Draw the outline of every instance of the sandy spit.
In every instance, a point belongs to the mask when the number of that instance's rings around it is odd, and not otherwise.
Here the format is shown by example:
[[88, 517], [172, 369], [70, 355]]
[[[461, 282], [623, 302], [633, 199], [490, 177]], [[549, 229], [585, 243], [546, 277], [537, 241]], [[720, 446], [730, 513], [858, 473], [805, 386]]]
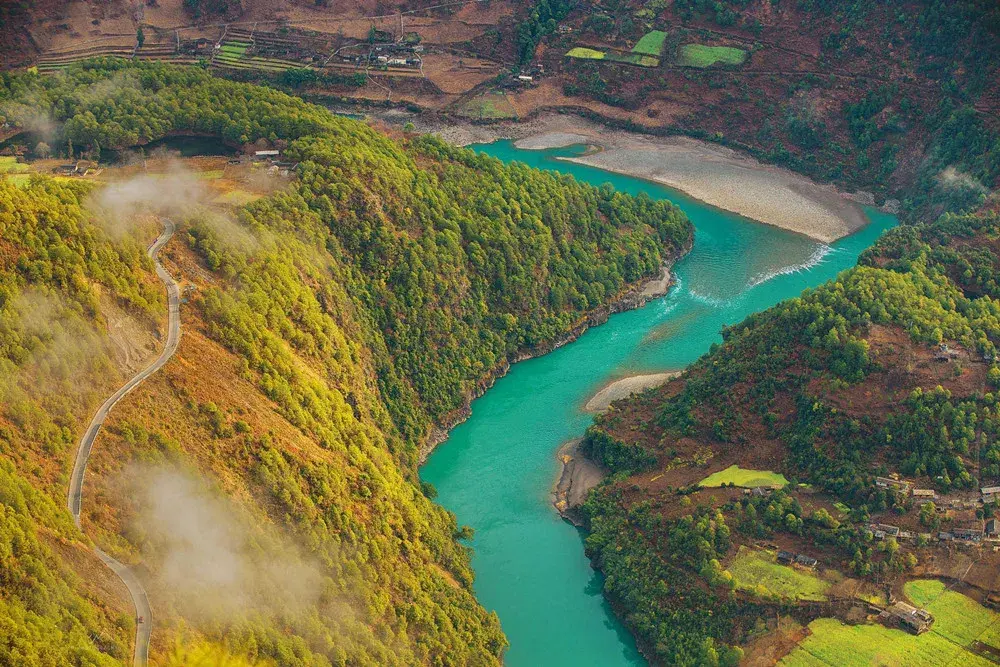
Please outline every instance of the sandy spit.
[[664, 372], [660, 373], [639, 375], [622, 378], [607, 385], [590, 398], [584, 406], [584, 411], [592, 413], [601, 413], [606, 411], [613, 402], [661, 385], [670, 379], [678, 376], [681, 372]]
[[829, 185], [821, 185], [789, 170], [764, 164], [749, 156], [728, 148], [685, 137], [654, 137], [619, 131], [612, 131], [575, 116], [554, 116], [538, 119], [541, 131], [516, 141], [515, 146], [526, 149], [548, 149], [583, 143], [595, 146], [601, 150], [566, 160], [665, 184], [713, 206], [829, 243], [852, 233], [865, 226], [868, 221], [861, 207]]

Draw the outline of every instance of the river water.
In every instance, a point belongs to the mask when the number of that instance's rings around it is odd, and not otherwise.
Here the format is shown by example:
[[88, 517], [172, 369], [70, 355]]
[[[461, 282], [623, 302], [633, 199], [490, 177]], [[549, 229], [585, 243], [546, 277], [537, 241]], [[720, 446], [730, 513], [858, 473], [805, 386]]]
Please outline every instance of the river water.
[[895, 217], [868, 209], [871, 224], [852, 236], [829, 245], [715, 209], [661, 185], [555, 159], [583, 151], [581, 147], [541, 151], [520, 150], [507, 141], [472, 147], [506, 161], [517, 160], [539, 168], [556, 169], [593, 184], [610, 183], [620, 191], [670, 199], [682, 208], [696, 227], [694, 250], [673, 267], [677, 282], [668, 295], [639, 309], [613, 316], [607, 324], [591, 329], [576, 341], [542, 357], [518, 363], [472, 406], [472, 418], [455, 428], [421, 470], [421, 477], [438, 487], [438, 501], [475, 529], [473, 565], [477, 576], [475, 590], [483, 606], [497, 612], [511, 645], [504, 662], [512, 667], [645, 665], [630, 635], [617, 620], [602, 595], [602, 576], [591, 568], [583, 550], [583, 533], [558, 517], [549, 497], [560, 468], [554, 454], [564, 441], [581, 435], [592, 420], [581, 408], [588, 398], [610, 381], [634, 373], [683, 369], [721, 339], [720, 329], [830, 279], [856, 263], [858, 255], [895, 222]]

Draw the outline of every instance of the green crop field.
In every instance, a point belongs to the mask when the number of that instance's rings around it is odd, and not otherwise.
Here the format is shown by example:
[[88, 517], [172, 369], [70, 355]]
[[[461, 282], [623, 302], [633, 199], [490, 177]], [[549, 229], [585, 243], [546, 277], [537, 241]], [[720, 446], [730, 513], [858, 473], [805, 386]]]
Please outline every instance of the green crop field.
[[654, 30], [644, 35], [632, 49], [632, 53], [643, 54], [653, 56], [658, 58], [662, 53], [663, 48], [667, 35], [665, 31]]
[[745, 62], [748, 55], [745, 50], [733, 47], [711, 46], [696, 44], [688, 44], [681, 47], [678, 56], [678, 64], [686, 66], [704, 68], [711, 66], [717, 63], [728, 65], [738, 65]]
[[7, 181], [17, 187], [24, 188], [32, 177], [28, 174], [9, 174], [2, 177]]
[[921, 580], [907, 583], [904, 590], [911, 602], [930, 611], [936, 620], [929, 631], [919, 636], [873, 624], [848, 626], [835, 619], [821, 618], [809, 624], [811, 634], [779, 664], [794, 667], [810, 667], [821, 663], [839, 665], [903, 665], [916, 664], [932, 666], [958, 665], [974, 667], [986, 667], [995, 664], [965, 649], [977, 640], [1000, 648], [1000, 616], [960, 593], [946, 589], [943, 583], [935, 580]]
[[485, 93], [470, 100], [462, 107], [460, 113], [466, 117], [498, 119], [505, 118], [516, 118], [518, 114], [505, 95], [497, 93]]
[[604, 52], [584, 47], [576, 47], [564, 54], [568, 57], [587, 59], [596, 59], [598, 60], [606, 58]]
[[238, 57], [243, 55], [247, 52], [248, 45], [239, 45], [231, 43], [221, 45], [220, 52], [223, 54], [233, 55]]
[[700, 482], [699, 485], [703, 487], [717, 487], [727, 484], [733, 484], [737, 486], [748, 488], [763, 486], [785, 487], [789, 482], [782, 474], [765, 471], [742, 469], [736, 464], [724, 470], [714, 473]]
[[753, 590], [758, 586], [766, 588], [769, 593], [792, 599], [813, 600], [825, 600], [831, 583], [812, 573], [791, 567], [778, 564], [775, 560], [775, 552], [752, 549], [741, 546], [735, 558], [726, 569], [735, 577], [737, 588]]
[[611, 61], [627, 63], [647, 67], [655, 67], [659, 65], [659, 59], [648, 55], [643, 55], [635, 53], [622, 53], [610, 52], [605, 55], [605, 59]]
[[1000, 648], [1000, 615], [984, 607], [972, 599], [960, 593], [946, 589], [945, 584], [937, 580], [919, 580], [906, 583], [904, 590], [905, 594], [915, 605], [925, 608], [933, 614], [935, 622], [931, 630], [956, 643], [966, 646], [977, 640]]
[[0, 156], [0, 173], [12, 173], [25, 172], [30, 169], [29, 165], [17, 162], [17, 158], [12, 156]]
[[788, 667], [810, 667], [818, 664], [835, 665], [849, 667], [875, 665], [923, 665], [930, 666], [962, 665], [966, 667], [989, 667], [992, 663], [969, 652], [932, 631], [916, 637], [902, 630], [871, 624], [849, 626], [835, 619], [821, 618], [809, 624], [811, 635], [806, 638], [778, 664]]
[[243, 190], [235, 189], [219, 195], [213, 201], [214, 203], [225, 204], [236, 206], [241, 206], [261, 198], [263, 195], [252, 193]]

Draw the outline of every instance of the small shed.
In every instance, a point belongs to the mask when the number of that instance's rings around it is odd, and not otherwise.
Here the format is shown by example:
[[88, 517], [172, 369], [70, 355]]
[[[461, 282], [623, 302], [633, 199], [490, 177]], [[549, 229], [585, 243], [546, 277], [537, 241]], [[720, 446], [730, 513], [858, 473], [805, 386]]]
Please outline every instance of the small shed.
[[795, 558], [795, 565], [808, 569], [814, 569], [816, 566], [818, 561], [814, 558], [807, 556], [803, 554], [798, 554]]
[[888, 524], [878, 524], [877, 528], [886, 534], [886, 535], [896, 537], [900, 533], [900, 528], [896, 526]]

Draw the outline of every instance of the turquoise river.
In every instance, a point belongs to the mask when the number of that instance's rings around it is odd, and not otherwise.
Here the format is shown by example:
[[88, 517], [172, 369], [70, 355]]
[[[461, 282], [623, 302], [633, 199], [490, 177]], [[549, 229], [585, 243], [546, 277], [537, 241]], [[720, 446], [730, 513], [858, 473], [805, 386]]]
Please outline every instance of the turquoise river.
[[721, 339], [720, 329], [830, 279], [855, 264], [859, 254], [896, 221], [892, 216], [869, 210], [870, 224], [861, 231], [830, 246], [715, 209], [660, 185], [555, 159], [581, 152], [581, 147], [544, 151], [519, 150], [506, 141], [473, 147], [505, 161], [518, 160], [532, 166], [561, 171], [593, 184], [611, 183], [617, 190], [671, 199], [683, 209], [697, 229], [693, 251], [674, 265], [676, 283], [668, 295], [639, 309], [613, 316], [607, 324], [591, 329], [576, 341], [544, 356], [517, 364], [473, 405], [472, 417], [457, 427], [422, 468], [421, 477], [437, 486], [440, 502], [474, 530], [475, 590], [484, 607], [497, 612], [511, 644], [504, 663], [512, 667], [613, 666], [647, 664], [601, 594], [602, 578], [584, 556], [583, 533], [557, 516], [549, 497], [560, 468], [554, 454], [563, 442], [581, 435], [592, 420], [581, 406], [607, 382], [632, 374], [684, 368]]

